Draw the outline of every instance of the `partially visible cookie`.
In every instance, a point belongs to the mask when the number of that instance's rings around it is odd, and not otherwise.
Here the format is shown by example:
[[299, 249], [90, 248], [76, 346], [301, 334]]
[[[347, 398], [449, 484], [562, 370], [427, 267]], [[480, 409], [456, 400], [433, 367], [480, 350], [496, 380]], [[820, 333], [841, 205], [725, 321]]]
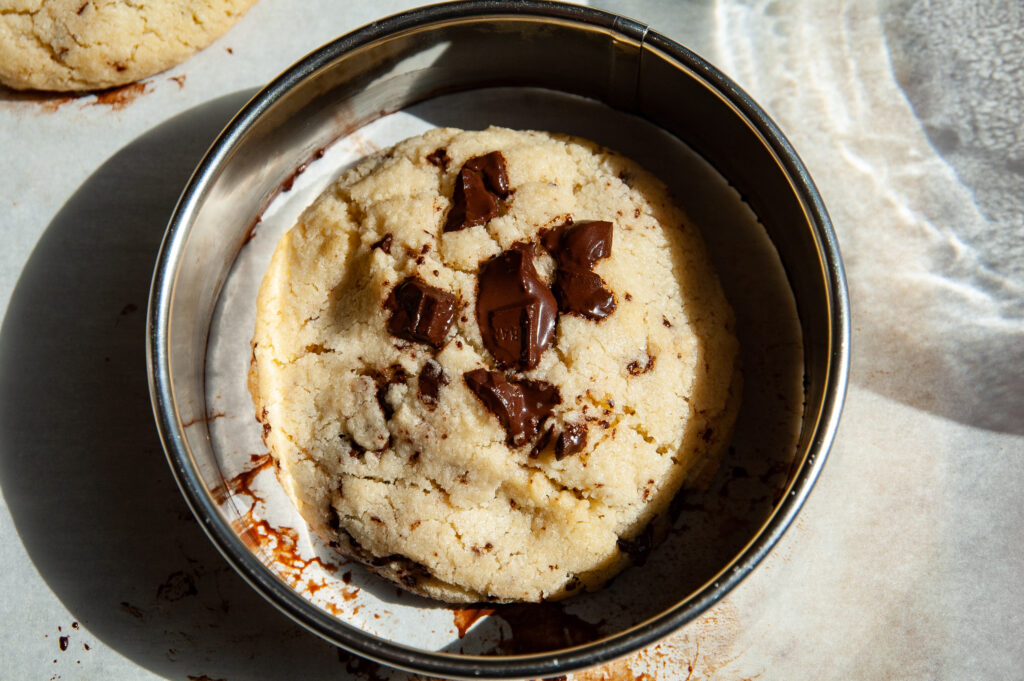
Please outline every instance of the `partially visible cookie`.
[[12, 88], [58, 91], [82, 91], [120, 86], [152, 75], [180, 63], [221, 36], [254, 4], [256, 0], [162, 0], [158, 2], [135, 2], [124, 0], [0, 0], [0, 83]]

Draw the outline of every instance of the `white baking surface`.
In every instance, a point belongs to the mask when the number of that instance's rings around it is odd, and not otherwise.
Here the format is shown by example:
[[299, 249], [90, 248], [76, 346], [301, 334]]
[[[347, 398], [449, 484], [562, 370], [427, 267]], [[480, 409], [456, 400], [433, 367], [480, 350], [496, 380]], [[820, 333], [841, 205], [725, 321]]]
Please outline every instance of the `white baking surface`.
[[[1024, 667], [1024, 555], [1019, 542], [1024, 523], [1024, 298], [1022, 62], [1024, 13], [1019, 3], [929, 2], [925, 0], [659, 3], [637, 1], [593, 3], [632, 16], [698, 51], [748, 90], [778, 122], [809, 167], [833, 216], [848, 269], [853, 310], [854, 367], [842, 427], [824, 473], [796, 524], [757, 571], [707, 614], [667, 641], [594, 674], [591, 678], [792, 679], [1015, 679]], [[62, 103], [0, 91], [0, 300], [4, 314], [0, 337], [0, 585], [0, 679], [245, 679], [402, 677], [356, 661], [298, 628], [253, 593], [215, 552], [177, 493], [151, 423], [144, 369], [144, 315], [149, 275], [164, 223], [193, 165], [245, 96], [305, 53], [339, 34], [415, 3], [262, 0], [227, 36], [183, 65], [146, 81], [146, 91], [120, 108], [86, 97]]]

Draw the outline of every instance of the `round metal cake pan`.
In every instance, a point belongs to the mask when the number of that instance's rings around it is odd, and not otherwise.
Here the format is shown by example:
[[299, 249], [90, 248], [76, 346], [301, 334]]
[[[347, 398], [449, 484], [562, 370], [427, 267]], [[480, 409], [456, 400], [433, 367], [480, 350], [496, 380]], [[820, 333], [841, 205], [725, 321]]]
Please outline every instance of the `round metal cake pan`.
[[[825, 207], [804, 165], [776, 125], [746, 93], [695, 53], [637, 22], [599, 10], [557, 3], [472, 1], [426, 7], [377, 21], [316, 50], [264, 88], [242, 109], [214, 143], [184, 191], [169, 224], [155, 270], [149, 307], [147, 347], [151, 393], [157, 425], [173, 472], [194, 514], [228, 561], [264, 597], [302, 626], [343, 648], [388, 665], [441, 677], [535, 678], [558, 675], [626, 655], [665, 636], [704, 612], [755, 568], [791, 524], [820, 473], [835, 434], [847, 383], [849, 358], [849, 306], [840, 252]], [[641, 117], [679, 138], [707, 160], [742, 196], [756, 214], [778, 252], [797, 305], [803, 339], [805, 404], [795, 459], [785, 493], [748, 543], [706, 584], [653, 618], [583, 646], [529, 655], [475, 656], [416, 649], [371, 635], [317, 608], [276, 577], [247, 547], [219, 510], [211, 491], [219, 482], [209, 436], [183, 426], [206, 413], [205, 356], [211, 320], [224, 280], [255, 219], [287, 179], [318, 150], [384, 115], [438, 95], [495, 86], [539, 87], [583, 96]]]

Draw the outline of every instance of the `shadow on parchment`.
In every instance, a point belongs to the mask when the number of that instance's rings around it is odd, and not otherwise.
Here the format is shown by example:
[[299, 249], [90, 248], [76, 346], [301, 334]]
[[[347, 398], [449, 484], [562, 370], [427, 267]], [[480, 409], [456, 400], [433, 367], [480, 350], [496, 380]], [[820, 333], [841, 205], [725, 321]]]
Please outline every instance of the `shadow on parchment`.
[[79, 640], [93, 637], [138, 664], [166, 678], [257, 679], [345, 677], [348, 658], [272, 609], [232, 571], [207, 539], [186, 506], [168, 469], [153, 422], [146, 377], [145, 312], [152, 269], [163, 232], [181, 189], [213, 138], [252, 93], [241, 91], [191, 109], [145, 133], [105, 162], [62, 207], [39, 241], [16, 284], [0, 336], [0, 485], [22, 543], [43, 579], [84, 629]]

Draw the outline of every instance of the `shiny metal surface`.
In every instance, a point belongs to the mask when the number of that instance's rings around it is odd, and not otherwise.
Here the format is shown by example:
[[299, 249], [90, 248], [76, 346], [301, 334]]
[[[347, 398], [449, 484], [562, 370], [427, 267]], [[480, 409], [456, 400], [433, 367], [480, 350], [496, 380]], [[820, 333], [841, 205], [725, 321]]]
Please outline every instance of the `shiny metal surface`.
[[[169, 462], [186, 499], [212, 540], [238, 572], [279, 609], [313, 632], [345, 648], [387, 664], [435, 676], [516, 678], [551, 676], [618, 657], [658, 639], [699, 615], [750, 572], [789, 526], [817, 479], [836, 430], [847, 381], [849, 357], [849, 307], [840, 255], [826, 210], [803, 164], [775, 125], [742, 90], [692, 52], [638, 23], [598, 10], [550, 3], [481, 1], [423, 8], [374, 23], [317, 50], [276, 79], [246, 105], [211, 148], [182, 195], [164, 239], [151, 290], [147, 346], [154, 411]], [[555, 653], [480, 657], [410, 649], [370, 635], [316, 609], [268, 571], [245, 546], [214, 504], [210, 490], [221, 483], [205, 428], [204, 364], [209, 325], [222, 283], [253, 222], [293, 170], [322, 147], [386, 113], [439, 94], [495, 85], [539, 86], [591, 97], [645, 118], [681, 138], [720, 171], [758, 213], [786, 268], [800, 312], [805, 348], [806, 404], [797, 460], [788, 492], [759, 533], [715, 578], [685, 600], [648, 621], [597, 642]]]

